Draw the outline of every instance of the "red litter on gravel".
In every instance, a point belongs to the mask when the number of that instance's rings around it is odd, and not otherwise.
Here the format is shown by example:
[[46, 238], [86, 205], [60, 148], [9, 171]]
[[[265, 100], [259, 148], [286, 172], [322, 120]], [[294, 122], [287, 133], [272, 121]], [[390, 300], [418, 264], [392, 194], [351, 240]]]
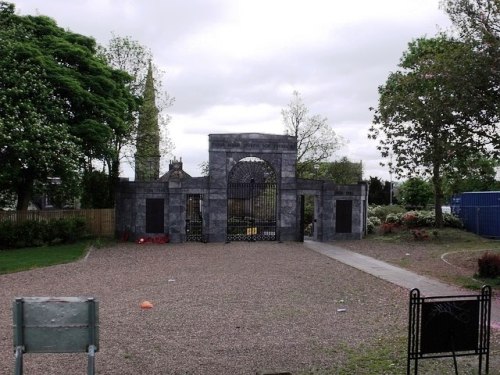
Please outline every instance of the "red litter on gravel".
[[147, 301], [142, 301], [140, 305], [141, 309], [149, 309], [153, 308], [153, 304], [151, 302]]

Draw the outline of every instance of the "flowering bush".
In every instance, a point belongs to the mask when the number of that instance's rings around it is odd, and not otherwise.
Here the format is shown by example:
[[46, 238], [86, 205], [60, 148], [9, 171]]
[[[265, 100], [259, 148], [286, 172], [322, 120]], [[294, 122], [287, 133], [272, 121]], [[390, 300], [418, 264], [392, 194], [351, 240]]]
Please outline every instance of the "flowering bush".
[[415, 227], [418, 226], [418, 219], [417, 221], [418, 216], [418, 212], [412, 211], [410, 211], [402, 215], [401, 219], [401, 223], [409, 228]]
[[402, 214], [390, 213], [392, 214], [388, 214], [385, 219], [385, 223], [394, 224], [401, 224], [401, 222]]
[[368, 233], [374, 233], [376, 227], [380, 226], [381, 225], [381, 221], [378, 217], [374, 216], [373, 217], [369, 217], [367, 221], [367, 227]]
[[[368, 216], [367, 227], [368, 233], [373, 233], [379, 225], [380, 227], [380, 232], [384, 234], [393, 232], [396, 227], [403, 226], [410, 229], [417, 228], [431, 228], [436, 226], [435, 215], [434, 211], [409, 211], [405, 212], [403, 208], [399, 206], [370, 206], [368, 209]], [[450, 213], [443, 213], [443, 223], [445, 227], [459, 228], [463, 228], [463, 225], [459, 218], [456, 217]], [[428, 234], [426, 238], [430, 238]]]
[[395, 205], [383, 206], [377, 205], [373, 205], [368, 207], [368, 217], [375, 217], [380, 218], [381, 222], [385, 222], [387, 216], [391, 214], [401, 214], [405, 212], [406, 211], [403, 207]]
[[381, 224], [380, 229], [381, 233], [385, 235], [386, 234], [392, 233], [397, 224], [393, 223], [386, 223], [388, 222]]

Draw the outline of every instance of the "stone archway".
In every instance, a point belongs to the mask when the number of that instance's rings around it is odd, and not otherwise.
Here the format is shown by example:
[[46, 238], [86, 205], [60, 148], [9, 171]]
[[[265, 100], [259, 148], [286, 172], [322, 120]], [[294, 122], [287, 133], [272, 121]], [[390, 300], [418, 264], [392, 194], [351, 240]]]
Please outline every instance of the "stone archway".
[[278, 191], [276, 174], [272, 167], [262, 159], [252, 157], [243, 159], [233, 166], [228, 175], [227, 196], [227, 241], [240, 241], [244, 240], [255, 241], [272, 241], [277, 239], [277, 213]]

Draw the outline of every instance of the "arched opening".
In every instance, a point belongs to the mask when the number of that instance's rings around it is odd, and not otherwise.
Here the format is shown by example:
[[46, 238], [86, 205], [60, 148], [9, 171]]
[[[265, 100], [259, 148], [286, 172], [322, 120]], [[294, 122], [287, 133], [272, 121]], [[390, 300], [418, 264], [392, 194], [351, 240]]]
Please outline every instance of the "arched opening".
[[276, 180], [276, 173], [268, 163], [261, 159], [253, 157], [240, 160], [231, 170], [228, 177], [227, 206], [228, 213], [227, 230], [227, 241], [261, 241], [266, 240], [271, 241], [277, 239], [277, 226], [276, 222], [277, 212], [277, 198], [278, 192]]

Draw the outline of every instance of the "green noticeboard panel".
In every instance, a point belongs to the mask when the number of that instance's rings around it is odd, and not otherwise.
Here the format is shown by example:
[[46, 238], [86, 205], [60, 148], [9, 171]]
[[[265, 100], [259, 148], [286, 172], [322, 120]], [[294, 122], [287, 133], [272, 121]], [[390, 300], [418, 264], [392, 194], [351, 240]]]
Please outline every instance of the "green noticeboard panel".
[[97, 352], [98, 348], [98, 303], [92, 299], [76, 297], [26, 297], [16, 299], [13, 304], [14, 336], [14, 346], [24, 346], [24, 352], [39, 353], [64, 353], [87, 352], [89, 345], [94, 345]]

